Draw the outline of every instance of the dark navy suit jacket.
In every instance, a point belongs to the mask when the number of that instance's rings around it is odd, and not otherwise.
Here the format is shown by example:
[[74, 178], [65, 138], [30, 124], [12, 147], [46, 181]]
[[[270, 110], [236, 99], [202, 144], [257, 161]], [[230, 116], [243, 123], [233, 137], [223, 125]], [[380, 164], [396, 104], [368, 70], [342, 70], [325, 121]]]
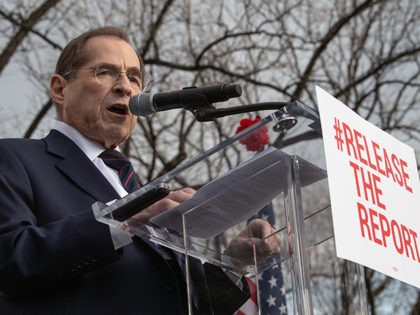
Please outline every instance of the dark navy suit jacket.
[[[79, 148], [69, 139], [58, 131], [52, 130], [46, 138], [40, 140], [24, 139], [0, 139], [0, 314], [186, 314], [186, 301], [185, 286], [181, 272], [174, 263], [163, 258], [156, 250], [139, 238], [133, 237], [133, 243], [115, 252], [108, 226], [96, 221], [92, 212], [91, 205], [98, 200], [104, 203], [119, 197], [111, 185]], [[207, 289], [212, 300], [212, 309], [215, 314], [230, 314], [247, 299], [247, 295], [230, 282], [218, 268], [208, 266], [204, 275], [209, 285]]]

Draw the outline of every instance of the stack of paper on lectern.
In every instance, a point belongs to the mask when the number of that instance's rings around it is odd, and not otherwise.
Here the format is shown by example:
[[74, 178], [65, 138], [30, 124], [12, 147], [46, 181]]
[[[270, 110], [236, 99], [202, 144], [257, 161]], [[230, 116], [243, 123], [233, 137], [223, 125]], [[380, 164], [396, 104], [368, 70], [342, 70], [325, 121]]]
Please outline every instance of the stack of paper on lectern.
[[[288, 163], [290, 156], [276, 148], [270, 147], [222, 176], [200, 188], [191, 199], [173, 208], [154, 217], [150, 220], [153, 224], [180, 232], [183, 232], [182, 216], [185, 215], [187, 233], [191, 236], [207, 239], [216, 236], [231, 227], [246, 220], [260, 210], [279, 194], [287, 189], [287, 181], [284, 172], [285, 167]], [[300, 165], [302, 175], [301, 182], [303, 186], [324, 178], [327, 173], [302, 159]]]

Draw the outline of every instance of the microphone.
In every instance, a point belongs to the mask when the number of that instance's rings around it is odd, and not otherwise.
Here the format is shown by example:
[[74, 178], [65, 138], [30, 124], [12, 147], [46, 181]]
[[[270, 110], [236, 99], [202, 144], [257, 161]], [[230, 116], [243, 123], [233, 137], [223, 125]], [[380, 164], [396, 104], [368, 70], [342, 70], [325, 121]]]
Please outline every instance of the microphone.
[[148, 116], [158, 111], [164, 111], [172, 109], [181, 108], [191, 110], [208, 107], [213, 103], [225, 101], [231, 98], [239, 97], [242, 93], [241, 85], [235, 84], [230, 85], [226, 84], [221, 84], [219, 85], [200, 87], [186, 87], [181, 90], [151, 94], [143, 92], [132, 97], [129, 102], [129, 106], [131, 113], [137, 116]]

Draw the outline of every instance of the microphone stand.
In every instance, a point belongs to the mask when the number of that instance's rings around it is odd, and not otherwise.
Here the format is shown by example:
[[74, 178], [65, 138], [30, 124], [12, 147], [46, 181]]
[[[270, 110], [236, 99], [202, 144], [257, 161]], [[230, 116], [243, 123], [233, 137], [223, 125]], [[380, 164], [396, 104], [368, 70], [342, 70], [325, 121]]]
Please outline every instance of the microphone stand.
[[274, 113], [275, 117], [278, 122], [274, 128], [275, 131], [282, 132], [292, 127], [297, 123], [297, 119], [295, 116], [303, 117], [313, 121], [311, 127], [319, 134], [321, 134], [321, 129], [318, 112], [300, 102], [295, 100], [290, 102], [268, 102], [258, 103], [241, 106], [236, 106], [228, 108], [215, 108], [211, 103], [206, 106], [199, 106], [195, 108], [189, 108], [188, 110], [192, 112], [197, 120], [200, 122], [212, 121], [217, 118], [239, 114], [264, 110], [278, 110], [278, 112]]
[[216, 108], [211, 104], [208, 106], [189, 109], [194, 115], [199, 122], [213, 121], [217, 118], [233, 115], [251, 112], [265, 110], [273, 110], [280, 109], [285, 107], [291, 103], [283, 102], [264, 102], [262, 103], [258, 103], [241, 106], [236, 106], [228, 108]]
[[304, 139], [311, 139], [321, 137], [322, 133], [319, 115], [317, 111], [309, 107], [298, 101], [293, 101], [289, 102], [268, 102], [258, 103], [241, 106], [236, 106], [228, 108], [215, 108], [210, 102], [205, 106], [201, 105], [196, 107], [187, 109], [194, 114], [195, 118], [200, 122], [212, 121], [218, 118], [233, 115], [264, 110], [279, 110], [272, 114], [277, 123], [273, 127], [274, 131], [279, 133], [275, 143], [280, 146], [280, 143], [287, 130], [291, 129], [297, 122], [297, 117], [302, 117], [311, 120], [312, 122], [309, 126], [312, 130], [296, 137], [296, 139], [290, 139], [291, 143]]

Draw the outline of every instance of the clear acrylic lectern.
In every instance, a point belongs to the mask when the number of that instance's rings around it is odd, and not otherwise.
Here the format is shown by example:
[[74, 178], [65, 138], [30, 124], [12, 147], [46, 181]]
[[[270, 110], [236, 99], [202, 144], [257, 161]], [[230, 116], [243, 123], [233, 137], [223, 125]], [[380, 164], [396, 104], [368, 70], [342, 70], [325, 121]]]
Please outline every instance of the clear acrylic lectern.
[[[256, 285], [252, 304], [255, 314], [345, 314], [367, 314], [366, 298], [364, 292], [364, 276], [362, 267], [336, 257], [335, 251], [325, 163], [319, 119], [316, 111], [295, 101], [281, 109], [273, 112], [262, 120], [161, 177], [154, 180], [137, 191], [108, 206], [98, 203], [93, 206], [96, 217], [100, 221], [132, 232], [140, 237], [207, 263], [218, 266], [235, 278], [246, 277], [250, 286]], [[134, 204], [146, 194], [163, 185], [172, 190], [188, 186], [197, 190], [193, 198], [152, 218], [147, 223], [139, 222], [117, 216], [122, 208]], [[246, 232], [250, 223], [257, 218], [268, 220], [276, 230], [264, 240], [254, 239], [254, 246], [237, 246], [238, 236]], [[260, 252], [260, 244], [280, 237], [281, 243], [279, 252]], [[270, 137], [270, 145], [253, 152], [248, 150], [263, 133]], [[189, 288], [193, 287], [190, 260], [185, 258], [186, 277]], [[193, 293], [190, 288], [189, 293], [190, 315], [192, 313]]]

